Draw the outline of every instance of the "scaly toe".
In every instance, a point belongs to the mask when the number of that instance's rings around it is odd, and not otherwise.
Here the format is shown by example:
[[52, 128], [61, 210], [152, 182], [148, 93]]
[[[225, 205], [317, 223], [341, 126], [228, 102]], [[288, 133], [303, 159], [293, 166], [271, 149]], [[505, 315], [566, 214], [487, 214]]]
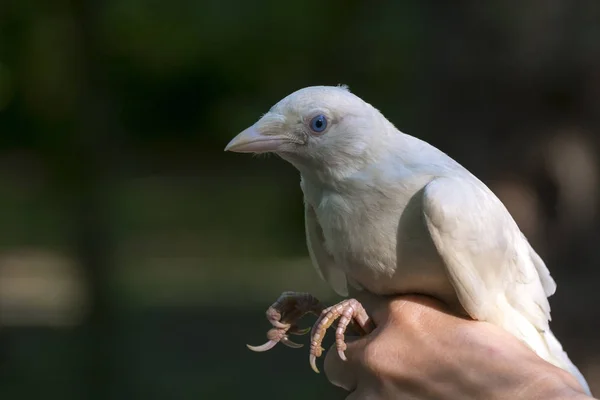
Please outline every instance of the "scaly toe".
[[267, 342], [259, 346], [255, 346], [247, 345], [248, 349], [257, 352], [263, 352], [272, 349], [276, 344], [280, 342], [289, 347], [294, 348], [299, 348], [304, 346], [289, 339], [288, 335], [304, 335], [310, 332], [311, 327], [302, 329], [296, 325], [296, 321], [308, 313], [319, 315], [324, 308], [320, 301], [308, 293], [285, 292], [266, 310], [266, 316], [272, 327], [267, 333]]

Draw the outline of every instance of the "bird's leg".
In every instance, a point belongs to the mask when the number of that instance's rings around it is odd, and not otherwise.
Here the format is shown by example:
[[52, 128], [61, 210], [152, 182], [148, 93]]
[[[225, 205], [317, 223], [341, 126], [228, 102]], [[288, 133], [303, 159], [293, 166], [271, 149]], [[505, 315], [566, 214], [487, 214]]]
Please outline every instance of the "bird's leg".
[[339, 318], [336, 331], [336, 347], [339, 355], [342, 360], [346, 360], [344, 352], [346, 348], [344, 337], [346, 329], [350, 323], [361, 335], [365, 335], [373, 331], [374, 326], [361, 303], [354, 299], [347, 299], [335, 305], [324, 309], [312, 328], [311, 335], [310, 364], [313, 370], [318, 373], [320, 372], [316, 366], [316, 358], [321, 356], [324, 349], [321, 345], [327, 329]]
[[288, 334], [303, 335], [309, 332], [310, 328], [301, 329], [297, 326], [296, 322], [307, 313], [312, 313], [318, 316], [325, 307], [321, 302], [309, 293], [287, 292], [283, 292], [280, 296], [268, 309], [266, 313], [267, 318], [274, 327], [267, 332], [268, 341], [264, 344], [260, 346], [256, 346], [246, 345], [250, 350], [258, 352], [268, 351], [280, 342], [289, 347], [295, 348], [299, 348], [303, 346], [290, 340]]

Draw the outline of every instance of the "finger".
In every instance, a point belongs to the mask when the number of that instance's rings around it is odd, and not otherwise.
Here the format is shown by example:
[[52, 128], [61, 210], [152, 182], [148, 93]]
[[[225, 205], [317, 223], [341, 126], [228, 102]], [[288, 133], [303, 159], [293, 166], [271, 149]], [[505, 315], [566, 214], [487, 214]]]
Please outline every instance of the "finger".
[[359, 400], [364, 399], [363, 394], [362, 394], [357, 391], [355, 391], [350, 394], [350, 395], [345, 398], [345, 400]]
[[[381, 311], [390, 300], [387, 296], [381, 296], [375, 295], [369, 292], [362, 291], [356, 293], [353, 297], [360, 302], [367, 312], [368, 315], [373, 319], [375, 323], [380, 322], [386, 315], [382, 315]], [[378, 314], [376, 319], [375, 314]]]
[[401, 296], [389, 296], [383, 299], [384, 301], [377, 304], [377, 307], [371, 312], [371, 316], [377, 326], [381, 326], [389, 322], [402, 321], [404, 316], [408, 315], [414, 317], [423, 313], [438, 313], [440, 312], [447, 313], [447, 306], [440, 301], [432, 297], [423, 295], [403, 295]]
[[423, 295], [409, 294], [411, 295], [396, 296], [388, 300], [390, 300], [389, 304], [390, 308], [399, 307], [403, 307], [404, 305], [409, 304], [412, 306], [423, 306], [428, 308], [432, 308], [439, 311], [443, 311], [448, 307], [443, 302], [431, 296]]
[[376, 392], [364, 390], [360, 388], [351, 393], [350, 395], [345, 398], [345, 400], [378, 400], [382, 398], [382, 396], [376, 393]]
[[365, 342], [365, 338], [347, 336], [346, 341], [347, 347], [345, 353], [348, 360], [344, 361], [340, 358], [335, 345], [331, 346], [326, 355], [324, 363], [324, 369], [326, 377], [333, 385], [344, 389], [348, 391], [354, 390], [357, 386], [357, 380], [356, 367], [353, 361], [364, 346]]
[[412, 296], [408, 295], [396, 296], [376, 296], [368, 292], [360, 292], [355, 297], [363, 305], [376, 328], [384, 325], [400, 313], [402, 308], [409, 302], [412, 306], [413, 297], [417, 299], [422, 296]]
[[421, 308], [420, 307], [425, 306], [437, 309], [444, 307], [442, 303], [432, 297], [424, 295], [405, 295], [385, 296], [373, 295], [372, 293], [363, 291], [358, 293], [354, 296], [363, 306], [376, 325], [380, 325], [388, 321], [390, 314], [399, 314], [405, 306]]

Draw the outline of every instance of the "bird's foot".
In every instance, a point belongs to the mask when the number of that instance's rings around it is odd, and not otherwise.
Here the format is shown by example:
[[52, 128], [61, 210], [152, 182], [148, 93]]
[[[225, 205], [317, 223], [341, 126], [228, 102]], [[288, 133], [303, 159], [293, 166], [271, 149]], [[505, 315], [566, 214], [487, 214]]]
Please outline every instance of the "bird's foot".
[[344, 338], [345, 331], [349, 324], [353, 322], [353, 327], [358, 330], [361, 335], [365, 335], [371, 332], [374, 328], [373, 324], [361, 303], [355, 299], [347, 299], [337, 304], [324, 309], [312, 328], [311, 335], [310, 360], [310, 365], [315, 372], [319, 373], [316, 363], [316, 358], [321, 356], [323, 351], [322, 343], [327, 329], [339, 318], [336, 330], [336, 348], [341, 359], [345, 361], [346, 359], [344, 352], [346, 349], [346, 344]]
[[311, 328], [300, 329], [296, 323], [301, 317], [308, 313], [312, 313], [318, 315], [325, 308], [318, 299], [308, 293], [288, 292], [284, 292], [280, 296], [268, 309], [266, 313], [267, 318], [274, 327], [267, 332], [268, 341], [262, 345], [258, 346], [246, 345], [251, 351], [262, 352], [272, 349], [279, 342], [291, 348], [299, 348], [304, 345], [293, 342], [289, 338], [289, 334], [299, 335], [303, 335], [309, 332]]

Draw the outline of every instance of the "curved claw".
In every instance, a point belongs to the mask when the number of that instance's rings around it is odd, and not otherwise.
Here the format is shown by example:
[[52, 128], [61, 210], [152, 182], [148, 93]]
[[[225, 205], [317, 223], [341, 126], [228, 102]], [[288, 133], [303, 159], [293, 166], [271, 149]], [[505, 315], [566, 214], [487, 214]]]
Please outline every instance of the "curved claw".
[[251, 350], [257, 352], [262, 352], [267, 351], [273, 348], [277, 343], [277, 341], [271, 340], [269, 340], [269, 341], [259, 346], [252, 346], [247, 344], [246, 346]]
[[303, 335], [307, 334], [311, 329], [311, 327], [309, 327], [302, 329], [296, 327], [288, 330], [288, 333], [291, 334], [300, 336]]
[[310, 365], [314, 372], [319, 373], [320, 373], [316, 365], [316, 356], [312, 354], [311, 354], [309, 358]]
[[290, 325], [289, 324], [285, 324], [273, 319], [269, 319], [270, 323], [275, 327], [281, 329], [286, 329], [290, 327]]
[[303, 344], [299, 344], [292, 341], [286, 336], [281, 339], [281, 343], [291, 348], [299, 348], [303, 347]]
[[346, 361], [347, 361], [347, 359], [345, 355], [345, 352], [343, 350], [339, 350], [338, 348], [338, 354], [341, 360]]

